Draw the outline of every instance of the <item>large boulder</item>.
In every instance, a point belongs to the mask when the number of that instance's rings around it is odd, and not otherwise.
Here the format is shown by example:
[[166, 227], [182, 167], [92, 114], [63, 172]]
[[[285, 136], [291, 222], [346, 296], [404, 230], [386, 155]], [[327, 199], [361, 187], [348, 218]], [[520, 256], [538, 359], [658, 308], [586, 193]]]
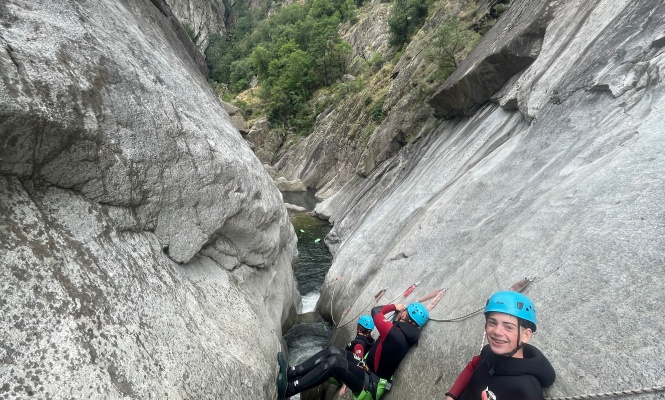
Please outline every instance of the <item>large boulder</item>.
[[[319, 302], [319, 311], [335, 319], [339, 327], [333, 340], [341, 344], [353, 334], [352, 316], [367, 312], [380, 288], [388, 288], [382, 301], [409, 302], [434, 289], [448, 287], [447, 294], [436, 307], [419, 343], [397, 371], [391, 396], [398, 398], [442, 398], [468, 360], [480, 350], [483, 333], [482, 307], [490, 294], [526, 276], [536, 278], [524, 292], [535, 301], [540, 326], [532, 342], [548, 356], [557, 371], [557, 381], [547, 394], [554, 397], [601, 393], [663, 385], [665, 346], [660, 339], [665, 326], [660, 310], [665, 301], [665, 276], [663, 272], [665, 181], [665, 72], [665, 3], [658, 1], [600, 1], [570, 2], [518, 0], [431, 101], [439, 116], [458, 116], [444, 121], [425, 139], [407, 146], [365, 178], [357, 176], [334, 196], [318, 205], [316, 211], [335, 223], [327, 241], [336, 253]], [[412, 282], [420, 285], [406, 301], [399, 296]], [[663, 394], [647, 394], [639, 398], [654, 399]], [[515, 68], [513, 61], [529, 60]]]
[[530, 65], [538, 56], [542, 47], [546, 29], [552, 16], [552, 8], [547, 1], [538, 1], [534, 2], [517, 2], [512, 7], [513, 18], [505, 18], [499, 22], [487, 39], [482, 42], [477, 50], [453, 74], [437, 91], [429, 102], [438, 117], [450, 118], [460, 115], [471, 115], [517, 73]]
[[234, 126], [243, 136], [248, 134], [249, 130], [248, 125], [240, 108], [232, 104], [222, 101], [221, 103], [225, 110], [229, 115]]
[[297, 240], [278, 190], [209, 88], [201, 71], [161, 0], [40, 0], [36, 1], [8, 0], [0, 3], [0, 297], [0, 393], [2, 398], [117, 398], [121, 397], [268, 398], [274, 396], [275, 354], [281, 347], [281, 333], [298, 300], [291, 264]]

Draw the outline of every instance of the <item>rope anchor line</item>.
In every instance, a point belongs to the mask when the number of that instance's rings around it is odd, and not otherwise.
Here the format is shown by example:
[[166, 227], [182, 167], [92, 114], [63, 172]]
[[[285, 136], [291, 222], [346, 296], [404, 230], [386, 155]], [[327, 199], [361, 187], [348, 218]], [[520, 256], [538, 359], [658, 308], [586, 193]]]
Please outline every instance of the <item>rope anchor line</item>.
[[[484, 306], [467, 314], [460, 316], [444, 319], [430, 318], [430, 321], [441, 322], [458, 322], [482, 312], [485, 308]], [[526, 277], [519, 280], [508, 289], [509, 291], [522, 292], [529, 284], [535, 280], [535, 277]]]
[[[371, 302], [360, 311], [357, 315], [350, 319], [346, 322], [342, 324], [342, 322], [345, 318], [348, 313], [351, 309], [351, 306], [348, 306], [343, 313], [340, 319], [339, 324], [335, 327], [339, 328], [343, 327], [354, 321], [357, 318], [364, 313], [366, 309], [372, 305], [377, 303], [382, 297], [385, 293], [387, 289], [383, 288], [373, 296], [374, 300]], [[331, 301], [331, 312], [332, 310], [332, 299]], [[333, 322], [334, 324], [334, 319]]]
[[[348, 320], [344, 323], [342, 323], [349, 311], [351, 310], [352, 306], [348, 306], [343, 313], [340, 319], [339, 324], [335, 327], [339, 328], [343, 327], [354, 321], [357, 318], [371, 306], [376, 304], [380, 300], [387, 290], [388, 289], [384, 288], [374, 295], [374, 300], [368, 304], [356, 315]], [[388, 303], [394, 303], [398, 298], [403, 297], [407, 297], [416, 287], [419, 283], [414, 283], [406, 289], [404, 293], [397, 296], [392, 300]], [[332, 300], [331, 302], [331, 309], [332, 307]]]
[[544, 400], [578, 400], [600, 398], [605, 398], [625, 396], [638, 395], [649, 393], [653, 393], [658, 392], [665, 391], [665, 384], [660, 386], [656, 386], [638, 389], [635, 389], [620, 391], [604, 393], [583, 395], [578, 396], [566, 397], [549, 397]]

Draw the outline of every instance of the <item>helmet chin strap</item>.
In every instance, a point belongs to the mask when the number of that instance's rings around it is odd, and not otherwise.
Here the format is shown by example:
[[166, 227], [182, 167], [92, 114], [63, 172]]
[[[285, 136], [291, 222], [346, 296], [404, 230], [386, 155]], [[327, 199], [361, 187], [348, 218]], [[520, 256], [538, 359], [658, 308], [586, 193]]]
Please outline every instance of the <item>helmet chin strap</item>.
[[517, 339], [518, 343], [515, 349], [506, 355], [509, 358], [514, 356], [524, 345], [525, 344], [521, 343], [520, 336], [520, 328], [519, 319], [518, 321], [517, 328], [518, 326], [517, 333]]

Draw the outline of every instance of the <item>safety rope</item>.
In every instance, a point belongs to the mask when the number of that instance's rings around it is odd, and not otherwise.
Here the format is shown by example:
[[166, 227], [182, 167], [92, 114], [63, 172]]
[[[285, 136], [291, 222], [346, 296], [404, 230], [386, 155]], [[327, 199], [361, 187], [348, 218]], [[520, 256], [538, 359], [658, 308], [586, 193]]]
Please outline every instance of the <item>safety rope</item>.
[[386, 290], [387, 289], [383, 289], [378, 292], [378, 293], [374, 295], [374, 301], [370, 303], [364, 308], [356, 315], [345, 323], [341, 325], [341, 322], [350, 309], [349, 307], [343, 314], [341, 319], [340, 320], [340, 325], [337, 325], [337, 329], [345, 326], [354, 321], [361, 315], [365, 312], [365, 310], [378, 302], [381, 297], [382, 297]]
[[446, 319], [439, 319], [430, 317], [429, 321], [444, 322], [458, 322], [465, 319], [475, 315], [483, 311], [485, 307], [482, 307], [472, 312], [462, 316]]
[[[577, 400], [601, 398], [607, 398], [625, 396], [638, 395], [665, 391], [665, 385], [644, 388], [619, 391], [613, 392], [565, 397], [550, 397], [544, 399], [546, 400]], [[458, 322], [470, 317], [476, 315], [484, 310], [484, 306], [480, 308], [462, 316], [446, 319], [442, 319], [430, 318], [430, 321], [445, 322]], [[522, 292], [529, 284], [535, 280], [535, 276], [531, 278], [527, 277], [513, 284], [508, 290], [519, 292]], [[484, 345], [486, 337], [486, 335], [484, 331], [481, 346], [481, 350]]]
[[635, 395], [665, 391], [665, 385], [662, 386], [656, 386], [645, 388], [620, 391], [604, 393], [596, 394], [592, 394], [576, 396], [568, 397], [549, 397], [544, 400], [579, 400], [583, 399], [606, 398]]
[[[336, 326], [339, 328], [345, 326], [354, 321], [369, 307], [376, 304], [383, 295], [387, 289], [383, 289], [374, 296], [374, 301], [363, 308], [359, 313], [342, 325], [340, 319], [340, 325]], [[403, 292], [399, 294], [394, 298], [386, 304], [394, 304], [399, 299], [408, 297], [415, 289], [421, 282], [418, 282], [411, 285]], [[346, 314], [351, 309], [349, 308], [343, 313], [342, 320]]]
[[[544, 399], [546, 400], [578, 400], [627, 396], [638, 395], [665, 391], [665, 385], [644, 388], [594, 394], [583, 395], [567, 397], [550, 397]], [[430, 317], [428, 321], [445, 322], [458, 322], [476, 315], [483, 311], [485, 307], [480, 308], [464, 315], [456, 317], [444, 319], [439, 319]], [[508, 290], [512, 291], [521, 292], [532, 282], [537, 278], [525, 277], [511, 286]], [[409, 286], [406, 291], [398, 295], [387, 304], [393, 304], [401, 297], [406, 298], [420, 283], [416, 283]], [[353, 321], [363, 313], [371, 304], [369, 304], [357, 315], [344, 324], [337, 327], [342, 327]], [[374, 305], [381, 298], [386, 289], [384, 289], [374, 296]], [[334, 295], [334, 289], [331, 298], [331, 318], [332, 316], [332, 307]], [[422, 297], [429, 299], [431, 295], [438, 291], [436, 291]], [[485, 334], [483, 334], [481, 348], [484, 344], [485, 340]], [[342, 320], [350, 309], [349, 307], [342, 316]], [[441, 289], [441, 294], [445, 293], [446, 289]], [[333, 285], [337, 283], [337, 280], [342, 276], [338, 276]], [[341, 389], [340, 395], [344, 393]], [[335, 325], [334, 317], [332, 321]]]
[[[484, 306], [476, 310], [464, 315], [457, 317], [445, 319], [439, 319], [430, 317], [429, 321], [444, 322], [458, 322], [482, 312], [484, 310]], [[530, 283], [534, 281], [535, 277], [525, 277], [514, 284], [508, 289], [509, 291], [522, 292]]]
[[331, 298], [330, 307], [330, 311], [331, 319], [334, 325], [336, 325], [334, 318], [333, 308], [333, 304], [335, 291], [335, 287], [338, 281], [341, 277], [343, 275], [338, 275], [335, 279], [333, 283], [332, 293]]

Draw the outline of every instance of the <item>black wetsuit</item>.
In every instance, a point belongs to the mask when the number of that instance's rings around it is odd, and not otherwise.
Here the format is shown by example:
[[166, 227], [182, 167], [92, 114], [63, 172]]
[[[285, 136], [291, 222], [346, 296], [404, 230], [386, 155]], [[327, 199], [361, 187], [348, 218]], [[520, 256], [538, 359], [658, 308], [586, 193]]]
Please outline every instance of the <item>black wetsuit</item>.
[[346, 384], [349, 389], [354, 392], [358, 392], [362, 391], [365, 383], [365, 371], [363, 368], [364, 362], [361, 358], [349, 351], [333, 346], [329, 346], [295, 367], [290, 367], [287, 371], [288, 384], [285, 396], [287, 398], [296, 394], [315, 387], [327, 381], [329, 378], [334, 377]]
[[480, 354], [480, 359], [474, 369], [463, 393], [459, 396], [459, 400], [479, 400], [481, 392], [487, 388], [496, 395], [497, 400], [544, 400], [543, 389], [552, 385], [555, 380], [555, 371], [545, 356], [534, 346], [525, 343], [523, 350], [524, 358], [516, 358], [497, 355], [492, 352], [489, 345], [484, 346]]
[[417, 343], [420, 333], [419, 329], [410, 324], [402, 322], [391, 322], [385, 319], [385, 313], [395, 311], [395, 306], [391, 304], [372, 310], [372, 316], [380, 334], [379, 338], [370, 349], [366, 361], [349, 351], [333, 346], [326, 348], [299, 365], [291, 367], [287, 370], [288, 383], [284, 397], [287, 398], [296, 394], [315, 387], [327, 381], [329, 377], [334, 377], [343, 382], [352, 392], [356, 394], [366, 390], [376, 399], [376, 395], [379, 378], [390, 380], [393, 374], [411, 346]]
[[391, 322], [385, 319], [385, 314], [395, 310], [395, 306], [391, 304], [390, 305], [375, 307], [372, 311], [372, 315], [377, 329], [380, 335], [378, 341], [370, 349], [366, 361], [368, 366], [378, 377], [390, 380], [397, 368], [412, 346], [417, 344], [420, 334], [420, 330], [412, 324], [405, 322]]
[[362, 346], [362, 354], [357, 354], [361, 357], [363, 357], [375, 342], [373, 338], [361, 335], [362, 334], [357, 334], [357, 336], [350, 342], [346, 346], [345, 350], [353, 352], [357, 345]]

